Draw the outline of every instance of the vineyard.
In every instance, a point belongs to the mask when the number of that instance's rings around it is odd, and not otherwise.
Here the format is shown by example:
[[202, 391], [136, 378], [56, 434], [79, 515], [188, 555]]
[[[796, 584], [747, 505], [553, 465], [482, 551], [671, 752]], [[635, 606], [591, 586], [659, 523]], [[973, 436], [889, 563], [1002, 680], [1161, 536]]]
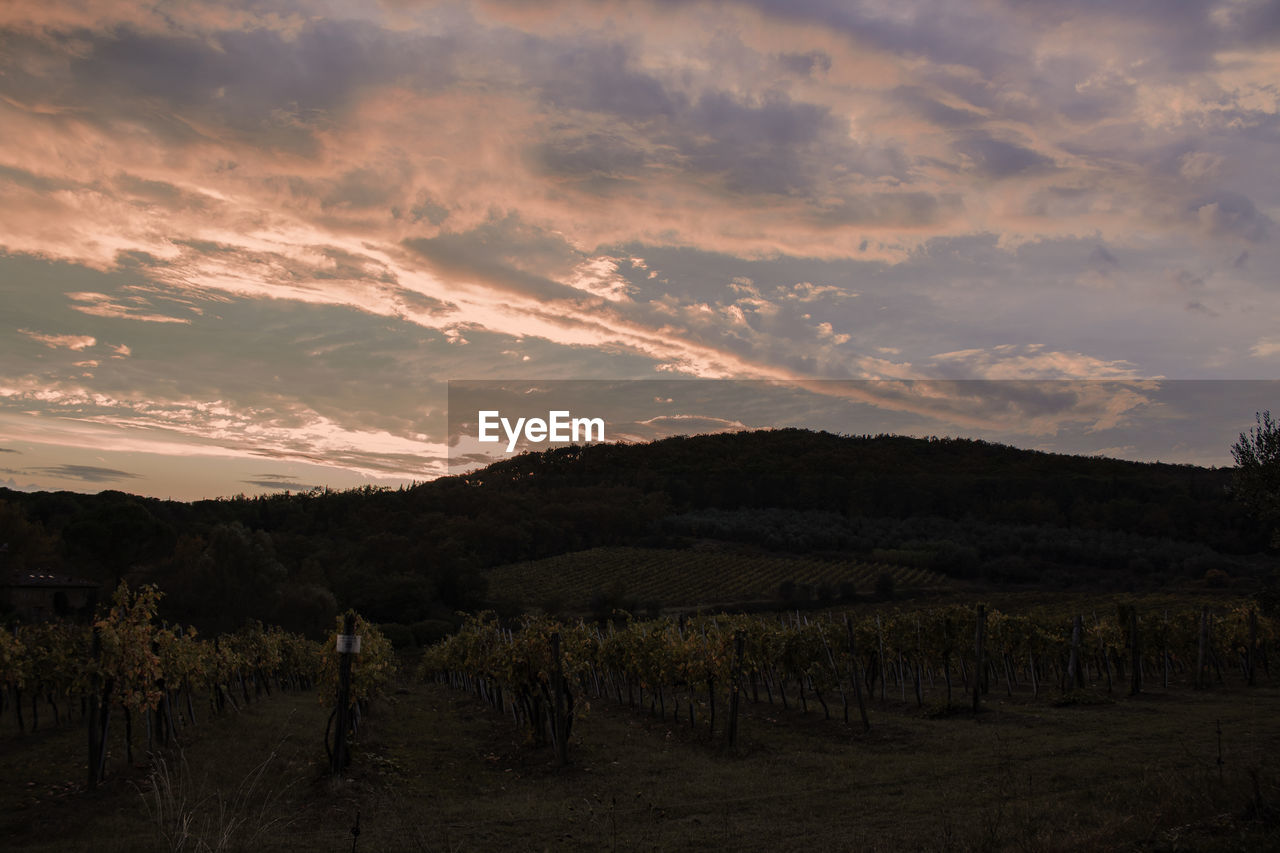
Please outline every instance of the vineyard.
[[[108, 774], [113, 732], [121, 732], [123, 766], [134, 765], [136, 745], [146, 757], [165, 747], [179, 746], [182, 731], [196, 727], [202, 720], [239, 712], [243, 707], [271, 696], [274, 691], [314, 691], [320, 702], [331, 703], [338, 687], [339, 656], [333, 652], [337, 631], [323, 644], [257, 622], [233, 633], [204, 640], [195, 630], [156, 622], [156, 610], [162, 593], [152, 585], [133, 590], [122, 582], [107, 609], [90, 626], [36, 622], [0, 632], [0, 715], [11, 714], [19, 733], [73, 725], [88, 727], [87, 786], [96, 787]], [[350, 701], [360, 707], [385, 691], [395, 668], [391, 645], [375, 628], [356, 618], [365, 648], [350, 677]]]
[[721, 615], [625, 622], [604, 628], [583, 622], [559, 623], [544, 617], [527, 617], [515, 628], [503, 626], [491, 612], [472, 617], [460, 632], [428, 650], [421, 663], [420, 676], [470, 690], [512, 719], [535, 743], [549, 741], [564, 761], [577, 707], [587, 700], [612, 700], [733, 745], [740, 702], [820, 710], [824, 717], [871, 728], [870, 705], [891, 700], [944, 716], [966, 707], [976, 713], [991, 692], [1037, 700], [1073, 701], [1084, 688], [1137, 694], [1150, 687], [1256, 686], [1260, 672], [1270, 680], [1268, 653], [1276, 638], [1276, 624], [1247, 606], [1147, 611], [1122, 601], [1108, 613], [1055, 621], [961, 605], [863, 615], [772, 618]]
[[828, 561], [778, 555], [620, 547], [606, 547], [497, 567], [487, 572], [490, 595], [501, 601], [552, 603], [572, 611], [587, 611], [593, 597], [612, 589], [624, 591], [626, 596], [642, 603], [654, 602], [664, 607], [694, 607], [778, 599], [780, 587], [790, 582], [801, 597], [847, 597], [850, 590], [862, 596], [871, 593], [880, 575], [888, 575], [897, 590], [932, 590], [948, 588], [950, 582], [939, 574], [923, 569], [847, 560]]
[[[364, 725], [340, 780], [323, 768], [322, 732], [329, 726], [342, 663], [332, 634], [324, 644], [256, 625], [211, 639], [156, 622], [154, 589], [120, 590], [92, 627], [24, 626], [0, 640], [5, 684], [2, 802], [19, 806], [0, 822], [7, 850], [207, 849], [156, 840], [157, 780], [179, 761], [218, 772], [234, 796], [254, 782], [240, 812], [267, 828], [248, 849], [279, 851], [330, 849], [783, 849], [801, 841], [818, 849], [1134, 849], [1153, 839], [1159, 849], [1269, 849], [1276, 836], [1269, 804], [1280, 795], [1268, 757], [1280, 742], [1270, 661], [1278, 626], [1245, 602], [1166, 596], [1130, 601], [1054, 598], [1048, 606], [882, 606], [768, 616], [706, 615], [600, 623], [531, 616], [510, 622], [482, 613], [423, 655], [415, 679], [391, 683], [393, 656], [374, 626], [350, 617], [363, 648], [349, 658], [352, 698], [387, 706]], [[95, 791], [56, 792], [54, 782], [84, 766], [85, 731], [108, 716], [106, 772]], [[26, 779], [50, 787], [37, 799]], [[131, 737], [139, 764], [125, 761]]]

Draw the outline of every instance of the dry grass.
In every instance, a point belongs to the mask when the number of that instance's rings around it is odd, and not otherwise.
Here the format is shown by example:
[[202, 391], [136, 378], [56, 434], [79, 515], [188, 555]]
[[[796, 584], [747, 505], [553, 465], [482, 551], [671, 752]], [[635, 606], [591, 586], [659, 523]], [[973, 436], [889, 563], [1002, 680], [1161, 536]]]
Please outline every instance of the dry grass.
[[291, 814], [286, 798], [293, 781], [280, 781], [268, 775], [280, 756], [278, 746], [256, 765], [229, 791], [211, 784], [209, 772], [195, 773], [182, 749], [171, 755], [157, 755], [145, 780], [137, 786], [148, 816], [157, 832], [162, 849], [174, 853], [219, 853], [260, 847], [263, 841], [286, 830], [298, 817]]

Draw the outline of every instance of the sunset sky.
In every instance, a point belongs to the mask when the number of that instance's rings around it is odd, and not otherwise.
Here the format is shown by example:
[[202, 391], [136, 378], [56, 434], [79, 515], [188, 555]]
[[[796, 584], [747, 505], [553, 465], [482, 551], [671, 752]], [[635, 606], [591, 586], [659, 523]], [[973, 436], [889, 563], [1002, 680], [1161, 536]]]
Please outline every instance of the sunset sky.
[[[1217, 419], [1202, 441], [1145, 446], [1138, 427], [1161, 410], [1158, 383], [1136, 381], [1280, 377], [1280, 2], [9, 2], [0, 4], [0, 486], [97, 491], [106, 488], [181, 499], [313, 487], [424, 481], [445, 471], [447, 382], [452, 379], [763, 379], [797, 381], [815, 398], [847, 399], [847, 385], [810, 380], [1110, 380], [1108, 400], [1058, 408], [1021, 423], [1028, 409], [940, 405], [891, 382], [872, 404], [907, 414], [919, 434], [976, 434], [999, 425], [1010, 444], [1055, 447], [1054, 411], [1071, 410], [1071, 450], [1230, 465], [1229, 441], [1267, 405], [1257, 386], [1237, 398], [1199, 383], [1179, 418]], [[742, 420], [692, 407], [668, 413], [673, 424], [717, 417], [747, 427], [795, 424], [797, 411], [783, 406]]]

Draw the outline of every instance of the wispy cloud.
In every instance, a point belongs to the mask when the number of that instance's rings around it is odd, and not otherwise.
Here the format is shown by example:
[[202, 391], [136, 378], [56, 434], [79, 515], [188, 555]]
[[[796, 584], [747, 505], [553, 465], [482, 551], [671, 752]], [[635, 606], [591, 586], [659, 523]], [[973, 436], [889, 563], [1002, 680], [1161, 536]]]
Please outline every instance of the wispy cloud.
[[1280, 338], [1267, 338], [1257, 341], [1250, 349], [1250, 354], [1257, 358], [1268, 358], [1280, 354]]
[[135, 479], [141, 475], [115, 469], [83, 465], [59, 465], [61, 466], [35, 467], [26, 469], [28, 473], [76, 480], [91, 483], [104, 483]]
[[100, 317], [128, 319], [144, 322], [173, 323], [190, 323], [190, 319], [146, 312], [142, 307], [145, 301], [135, 298], [132, 304], [115, 302], [108, 295], [99, 293], [74, 293], [68, 295], [73, 303], [70, 307], [81, 313]]
[[973, 349], [936, 354], [932, 358], [940, 367], [958, 377], [971, 376], [999, 380], [1064, 379], [1132, 379], [1141, 378], [1134, 365], [1122, 360], [1107, 361], [1077, 352], [1048, 351], [1042, 344], [1022, 345], [1003, 344], [985, 349]]
[[85, 350], [96, 345], [97, 341], [94, 337], [85, 335], [51, 334], [46, 334], [24, 329], [18, 329], [19, 333], [50, 348], [66, 348], [77, 352]]
[[264, 473], [258, 475], [254, 478], [242, 480], [244, 484], [256, 486], [269, 491], [280, 491], [284, 490], [297, 491], [308, 491], [317, 487], [313, 485], [303, 484], [286, 475]]

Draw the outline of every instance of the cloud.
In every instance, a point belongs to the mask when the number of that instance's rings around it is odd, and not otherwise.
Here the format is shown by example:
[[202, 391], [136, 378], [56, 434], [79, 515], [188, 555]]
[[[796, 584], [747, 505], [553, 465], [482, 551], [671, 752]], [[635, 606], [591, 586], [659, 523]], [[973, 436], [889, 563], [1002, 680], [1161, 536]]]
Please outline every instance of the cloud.
[[1040, 344], [1022, 345], [1003, 344], [989, 348], [964, 350], [937, 354], [931, 357], [945, 372], [954, 374], [955, 367], [963, 368], [963, 373], [989, 379], [1014, 380], [1045, 379], [1128, 379], [1139, 378], [1135, 365], [1123, 360], [1105, 360], [1077, 352], [1050, 351]]
[[272, 492], [286, 490], [300, 492], [310, 491], [318, 486], [303, 484], [286, 475], [265, 473], [258, 474], [256, 478], [242, 480], [241, 482], [247, 485], [254, 485]]
[[1202, 290], [1205, 285], [1204, 279], [1184, 269], [1180, 269], [1175, 271], [1170, 271], [1168, 275], [1170, 280], [1177, 289], [1187, 292], [1196, 292]]
[[1250, 349], [1250, 355], [1256, 358], [1269, 358], [1280, 354], [1280, 338], [1271, 337], [1258, 340]]
[[1091, 252], [1089, 258], [1090, 263], [1099, 266], [1114, 266], [1119, 263], [1112, 253], [1104, 246], [1098, 245]]
[[1253, 201], [1243, 194], [1231, 191], [1220, 191], [1192, 202], [1188, 209], [1201, 229], [1209, 236], [1231, 236], [1255, 243], [1269, 239], [1271, 227], [1274, 223], [1266, 214], [1258, 210]]
[[67, 295], [73, 302], [72, 309], [85, 314], [102, 317], [128, 319], [144, 322], [171, 323], [189, 324], [189, 318], [150, 313], [141, 310], [147, 301], [139, 297], [132, 297], [126, 302], [115, 302], [109, 295], [98, 293], [72, 293]]
[[77, 352], [85, 350], [96, 345], [97, 341], [94, 337], [85, 335], [70, 335], [44, 334], [25, 329], [17, 329], [19, 333], [50, 348], [66, 348]]
[[1273, 16], [1266, 4], [945, 3], [852, 4], [828, 0], [629, 4], [624, 27], [609, 3], [368, 4], [316, 11], [296, 5], [190, 2], [160, 12], [142, 4], [51, 2], [0, 10], [0, 119], [7, 131], [0, 145], [0, 290], [20, 332], [1, 342], [3, 405], [81, 443], [98, 440], [293, 460], [339, 459], [361, 471], [421, 477], [440, 455], [433, 418], [443, 377], [551, 370], [550, 375], [751, 376], [772, 378], [1225, 375], [1255, 370], [1270, 351], [1280, 300], [1267, 274], [1280, 263], [1272, 233], [1276, 202]]
[[1219, 173], [1226, 159], [1221, 155], [1212, 152], [1194, 151], [1183, 155], [1179, 161], [1179, 173], [1185, 178], [1193, 180], [1212, 177]]
[[77, 480], [93, 483], [103, 483], [134, 479], [138, 479], [140, 475], [115, 469], [83, 465], [64, 464], [57, 466], [28, 468], [29, 472], [50, 476]]
[[832, 57], [822, 50], [809, 50], [811, 51], [782, 53], [777, 55], [777, 60], [782, 67], [791, 73], [806, 77], [829, 72], [832, 66]]
[[747, 425], [737, 420], [701, 414], [686, 413], [684, 414], [666, 414], [639, 421], [633, 426], [651, 428], [655, 434], [667, 435], [676, 434], [709, 434], [750, 429]]
[[982, 134], [975, 134], [957, 142], [954, 148], [971, 160], [977, 171], [984, 176], [999, 179], [1026, 173], [1051, 171], [1055, 166], [1054, 159], [1017, 143], [998, 139]]

